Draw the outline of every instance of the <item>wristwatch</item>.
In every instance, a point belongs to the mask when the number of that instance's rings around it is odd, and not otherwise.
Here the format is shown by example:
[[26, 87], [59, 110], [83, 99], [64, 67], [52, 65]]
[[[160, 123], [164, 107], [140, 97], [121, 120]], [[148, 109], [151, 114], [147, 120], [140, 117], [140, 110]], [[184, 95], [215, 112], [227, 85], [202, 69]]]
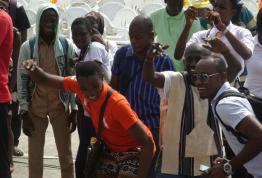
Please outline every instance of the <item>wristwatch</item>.
[[228, 162], [224, 164], [223, 167], [224, 172], [229, 175], [232, 175], [233, 173], [232, 167], [230, 163]]

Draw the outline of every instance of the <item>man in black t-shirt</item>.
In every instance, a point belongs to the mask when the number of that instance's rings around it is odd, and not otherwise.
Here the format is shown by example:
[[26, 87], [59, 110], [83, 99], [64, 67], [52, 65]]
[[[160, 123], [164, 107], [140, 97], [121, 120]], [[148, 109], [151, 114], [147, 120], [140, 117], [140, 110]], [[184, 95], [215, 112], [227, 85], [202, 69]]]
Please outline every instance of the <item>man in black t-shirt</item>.
[[18, 29], [21, 34], [21, 37], [22, 43], [27, 40], [27, 29], [31, 28], [29, 27], [31, 26], [28, 18], [24, 8], [17, 0], [2, 0], [9, 3], [9, 8], [8, 6], [9, 13], [12, 19], [14, 27]]

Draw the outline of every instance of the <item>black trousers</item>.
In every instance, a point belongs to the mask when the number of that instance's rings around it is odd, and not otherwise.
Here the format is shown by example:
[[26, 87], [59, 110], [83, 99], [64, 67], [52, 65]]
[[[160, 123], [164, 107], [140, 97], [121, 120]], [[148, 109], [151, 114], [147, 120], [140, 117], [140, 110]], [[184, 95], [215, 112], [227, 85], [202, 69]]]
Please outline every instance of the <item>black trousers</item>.
[[11, 177], [10, 170], [10, 163], [8, 149], [9, 151], [9, 146], [8, 123], [7, 118], [8, 120], [8, 109], [9, 103], [0, 103], [0, 178], [9, 178]]
[[18, 115], [18, 107], [19, 103], [17, 102], [12, 102], [12, 104], [10, 104], [9, 110], [13, 111], [12, 112], [11, 127], [13, 133], [14, 139], [14, 146], [18, 146], [19, 142], [19, 138], [21, 134], [21, 120], [19, 116]]
[[75, 164], [75, 168], [76, 178], [84, 178], [85, 176], [83, 171], [84, 171], [87, 155], [87, 149], [90, 144], [90, 138], [96, 136], [96, 133], [94, 128], [93, 127], [92, 122], [90, 118], [84, 116], [84, 112], [81, 105], [80, 107], [78, 104], [78, 125], [77, 125], [79, 136], [79, 145], [76, 158]]

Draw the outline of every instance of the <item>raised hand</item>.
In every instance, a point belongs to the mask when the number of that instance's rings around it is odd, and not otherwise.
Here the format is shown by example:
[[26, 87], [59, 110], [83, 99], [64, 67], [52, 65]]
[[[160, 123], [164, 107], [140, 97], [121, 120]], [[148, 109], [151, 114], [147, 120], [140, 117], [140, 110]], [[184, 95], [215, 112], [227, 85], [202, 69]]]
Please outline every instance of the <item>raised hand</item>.
[[152, 60], [157, 56], [163, 55], [162, 54], [164, 51], [165, 50], [170, 46], [166, 45], [163, 45], [159, 43], [152, 43], [151, 47], [148, 49], [146, 56], [146, 60], [154, 61]]
[[30, 59], [27, 60], [23, 62], [21, 67], [23, 68], [21, 69], [24, 69], [30, 72], [31, 71], [32, 72], [36, 69], [37, 65], [37, 64], [34, 60]]
[[219, 13], [214, 11], [210, 11], [208, 16], [207, 19], [207, 20], [212, 23], [209, 24], [214, 24], [212, 25], [216, 26], [217, 29], [223, 32], [226, 28], [226, 26], [221, 20], [220, 14]]
[[223, 41], [216, 37], [215, 38], [209, 39], [202, 39], [210, 45], [202, 45], [206, 48], [215, 53], [220, 53], [222, 54], [228, 51], [229, 51], [229, 49]]
[[196, 12], [196, 8], [192, 6], [191, 6], [184, 12], [186, 19], [186, 25], [191, 27], [193, 23], [194, 19], [195, 21], [197, 16]]

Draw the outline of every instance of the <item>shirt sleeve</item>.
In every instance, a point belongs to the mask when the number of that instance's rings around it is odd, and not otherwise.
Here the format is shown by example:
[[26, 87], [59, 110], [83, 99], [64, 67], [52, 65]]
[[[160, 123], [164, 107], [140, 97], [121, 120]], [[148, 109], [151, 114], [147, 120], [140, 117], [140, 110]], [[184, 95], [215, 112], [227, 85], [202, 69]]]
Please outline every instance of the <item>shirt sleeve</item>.
[[109, 81], [111, 78], [111, 73], [110, 60], [110, 56], [103, 45], [97, 42], [94, 42], [90, 45], [92, 45], [92, 48], [89, 53], [91, 53], [87, 56], [90, 58], [85, 58], [86, 61], [96, 61], [100, 62], [103, 69], [105, 73], [105, 77], [106, 81]]
[[253, 37], [250, 31], [244, 28], [242, 28], [242, 30], [241, 35], [239, 39], [242, 43], [246, 45], [246, 47], [250, 49], [253, 54], [254, 48], [254, 44]]
[[217, 113], [222, 121], [227, 125], [235, 129], [240, 122], [247, 116], [250, 115], [254, 115], [252, 108], [247, 99], [238, 97], [225, 97], [227, 98], [222, 99], [217, 105], [216, 109]]
[[9, 23], [7, 19], [4, 15], [0, 15], [0, 23], [1, 21], [0, 30], [0, 46], [2, 46], [2, 44], [6, 37], [7, 33], [9, 29]]
[[63, 86], [64, 84], [64, 90], [67, 92], [72, 92], [78, 94], [80, 90], [80, 89], [75, 76], [67, 76], [69, 77], [64, 77]]
[[119, 66], [121, 58], [122, 55], [123, 57], [122, 52], [122, 48], [120, 48], [120, 49], [116, 51], [114, 58], [113, 63], [111, 70], [113, 75], [118, 76], [121, 74], [120, 70], [120, 66]]
[[119, 101], [112, 107], [112, 117], [116, 120], [117, 120], [120, 125], [125, 129], [127, 130], [131, 127], [138, 121], [138, 117], [136, 113], [132, 110], [130, 104], [127, 102], [128, 101], [123, 99]]

